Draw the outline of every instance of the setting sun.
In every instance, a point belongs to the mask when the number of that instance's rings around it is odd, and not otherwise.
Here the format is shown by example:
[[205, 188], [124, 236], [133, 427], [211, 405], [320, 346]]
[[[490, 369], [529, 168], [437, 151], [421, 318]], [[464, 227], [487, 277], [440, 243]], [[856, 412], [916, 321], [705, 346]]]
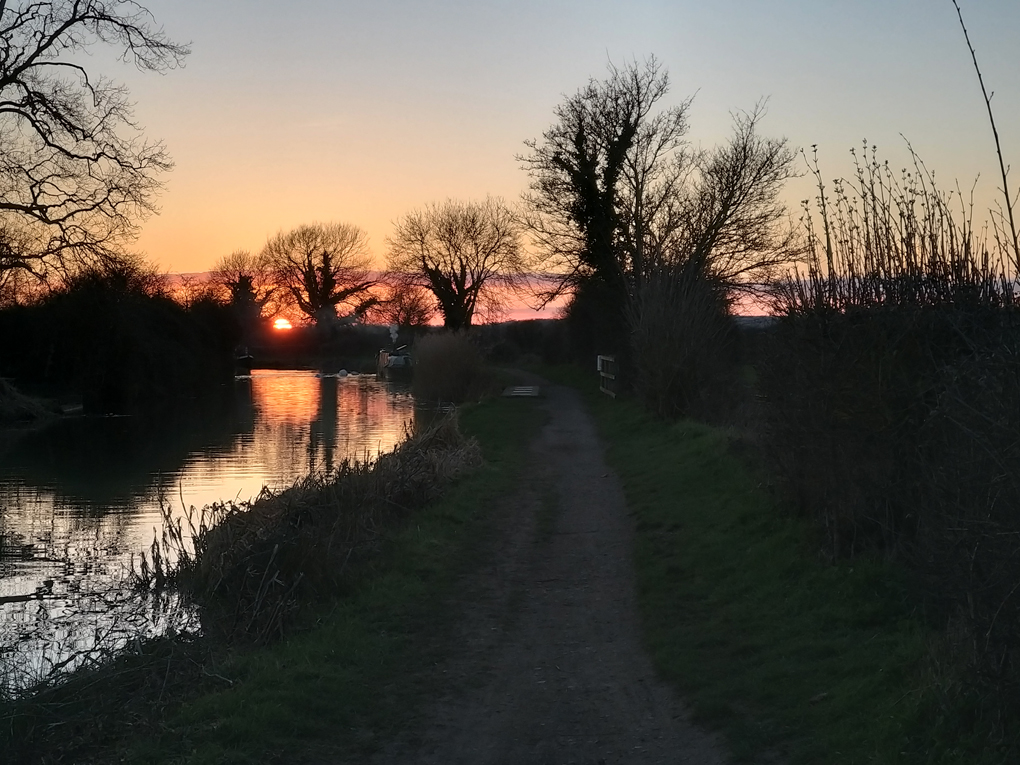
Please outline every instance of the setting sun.
[[292, 329], [292, 324], [288, 319], [284, 318], [279, 318], [274, 321], [273, 328], [276, 330], [288, 330]]

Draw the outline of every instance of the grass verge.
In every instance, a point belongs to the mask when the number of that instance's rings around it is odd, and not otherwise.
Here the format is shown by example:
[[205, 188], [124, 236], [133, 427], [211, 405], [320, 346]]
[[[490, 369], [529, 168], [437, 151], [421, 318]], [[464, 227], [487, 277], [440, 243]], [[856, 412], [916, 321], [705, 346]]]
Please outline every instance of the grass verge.
[[890, 562], [858, 559], [843, 565], [829, 565], [818, 552], [818, 539], [810, 524], [782, 512], [723, 431], [687, 421], [668, 423], [646, 415], [634, 401], [600, 396], [591, 375], [548, 368], [542, 372], [584, 390], [607, 444], [609, 461], [623, 481], [629, 506], [636, 519], [635, 559], [645, 639], [659, 671], [688, 700], [698, 721], [723, 732], [738, 762], [775, 758], [792, 763], [988, 763], [1005, 761], [976, 728], [957, 724], [968, 715], [961, 702], [945, 697], [930, 658], [937, 632], [924, 623], [906, 573]]
[[318, 615], [313, 626], [270, 648], [235, 653], [213, 669], [222, 687], [187, 701], [167, 716], [159, 732], [126, 743], [117, 754], [131, 763], [210, 763], [301, 762], [348, 754], [362, 755], [409, 724], [433, 680], [420, 668], [432, 666], [449, 646], [445, 639], [456, 613], [452, 587], [475, 566], [487, 545], [492, 507], [498, 506], [497, 499], [511, 488], [524, 466], [529, 442], [544, 418], [532, 401], [493, 399], [462, 411], [461, 427], [481, 442], [485, 463], [480, 470], [457, 483], [442, 497], [389, 536], [380, 555], [370, 562], [352, 593]]

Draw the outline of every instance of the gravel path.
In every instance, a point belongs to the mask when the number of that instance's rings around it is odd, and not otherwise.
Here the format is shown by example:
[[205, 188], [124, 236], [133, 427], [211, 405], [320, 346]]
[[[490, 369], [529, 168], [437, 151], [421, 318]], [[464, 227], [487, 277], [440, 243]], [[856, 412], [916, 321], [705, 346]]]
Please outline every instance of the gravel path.
[[437, 669], [442, 696], [428, 705], [422, 728], [384, 746], [373, 761], [378, 765], [403, 763], [533, 765], [579, 763], [688, 763], [695, 765], [726, 762], [722, 747], [713, 737], [695, 728], [669, 688], [657, 679], [640, 640], [631, 555], [632, 529], [619, 480], [608, 468], [593, 424], [573, 390], [543, 385], [543, 402], [552, 417], [532, 447], [532, 478], [501, 505], [500, 533], [491, 561], [467, 587], [458, 650]]

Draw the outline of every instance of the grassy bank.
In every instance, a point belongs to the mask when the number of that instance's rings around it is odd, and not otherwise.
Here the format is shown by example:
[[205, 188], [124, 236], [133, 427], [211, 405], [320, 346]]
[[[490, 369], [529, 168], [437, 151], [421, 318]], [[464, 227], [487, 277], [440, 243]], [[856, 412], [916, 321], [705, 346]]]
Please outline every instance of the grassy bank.
[[407, 725], [431, 680], [420, 672], [451, 647], [443, 642], [454, 612], [451, 587], [485, 549], [490, 511], [521, 473], [528, 443], [541, 422], [541, 413], [532, 403], [497, 398], [463, 411], [461, 427], [481, 442], [485, 462], [481, 470], [464, 479], [388, 539], [382, 553], [371, 563], [354, 592], [320, 615], [316, 627], [269, 649], [235, 655], [217, 670], [231, 684], [185, 704], [167, 719], [159, 736], [133, 742], [126, 750], [130, 761], [211, 763], [272, 761], [281, 757], [289, 761], [343, 751], [363, 752]]
[[[533, 401], [496, 399], [463, 409], [460, 420], [462, 430], [480, 441], [484, 462], [480, 469], [454, 483], [443, 496], [387, 531], [375, 554], [362, 560], [343, 596], [330, 599], [317, 611], [303, 615], [301, 628], [290, 630], [284, 640], [263, 648], [236, 647], [225, 653], [172, 642], [139, 646], [139, 656], [128, 656], [97, 675], [73, 679], [66, 692], [48, 699], [48, 709], [36, 708], [35, 732], [55, 721], [66, 734], [46, 749], [15, 753], [21, 741], [6, 741], [0, 761], [13, 762], [247, 763], [314, 760], [349, 754], [357, 759], [407, 725], [434, 681], [425, 670], [452, 647], [446, 637], [457, 613], [454, 586], [483, 554], [490, 539], [492, 512], [523, 470], [527, 444], [541, 424], [542, 414]], [[103, 709], [103, 717], [89, 718], [89, 708]], [[192, 663], [190, 676], [181, 667]], [[156, 714], [142, 713], [150, 705]]]
[[819, 539], [811, 524], [778, 508], [767, 487], [725, 432], [687, 421], [670, 424], [644, 414], [633, 401], [607, 399], [594, 391], [588, 375], [581, 381], [569, 374], [558, 376], [587, 390], [589, 403], [608, 445], [608, 459], [622, 479], [637, 526], [635, 555], [644, 633], [658, 669], [692, 704], [697, 720], [723, 731], [738, 760], [749, 761], [771, 753], [790, 763], [928, 762], [933, 763], [1006, 762], [1008, 754], [988, 741], [981, 721], [951, 692], [952, 678], [944, 676], [931, 658], [938, 632], [925, 624], [906, 573], [890, 563], [862, 558], [832, 566], [819, 552]]

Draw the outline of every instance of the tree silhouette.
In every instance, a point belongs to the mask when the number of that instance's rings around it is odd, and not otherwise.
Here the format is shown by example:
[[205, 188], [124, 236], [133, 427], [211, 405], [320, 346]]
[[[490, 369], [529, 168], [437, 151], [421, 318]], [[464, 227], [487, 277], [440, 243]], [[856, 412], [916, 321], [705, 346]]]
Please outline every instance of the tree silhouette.
[[789, 258], [794, 250], [789, 233], [781, 231], [786, 209], [777, 199], [784, 181], [791, 176], [794, 156], [783, 139], [764, 138], [757, 132], [765, 104], [734, 116], [734, 136], [715, 150], [692, 150], [685, 141], [690, 98], [663, 110], [658, 107], [670, 89], [668, 75], [653, 56], [643, 63], [610, 68], [607, 79], [594, 80], [555, 108], [556, 122], [537, 140], [525, 142], [531, 152], [519, 158], [532, 179], [525, 197], [527, 227], [542, 255], [545, 270], [554, 276], [553, 286], [544, 296], [549, 299], [565, 292], [572, 294], [567, 313], [583, 351], [627, 353], [632, 320], [641, 307], [636, 303], [646, 280], [683, 270], [689, 279], [710, 279], [725, 291], [739, 289]]
[[417, 281], [400, 274], [390, 272], [384, 276], [382, 297], [370, 313], [372, 320], [380, 323], [395, 325], [401, 328], [416, 329], [426, 326], [437, 312], [436, 300], [432, 292]]
[[514, 288], [526, 271], [527, 261], [520, 245], [520, 225], [500, 199], [488, 198], [482, 202], [461, 202], [449, 200], [442, 204], [433, 204], [411, 212], [396, 223], [394, 235], [388, 240], [388, 268], [409, 284], [431, 290], [444, 318], [444, 327], [454, 330], [470, 327], [478, 306], [500, 288]]
[[264, 253], [255, 254], [242, 250], [238, 250], [223, 258], [217, 263], [212, 272], [212, 282], [226, 293], [241, 329], [243, 343], [251, 344], [256, 327], [267, 311], [271, 314], [276, 307], [281, 289], [276, 281], [271, 264]]
[[173, 166], [163, 144], [142, 139], [126, 90], [106, 77], [89, 72], [85, 53], [96, 44], [111, 46], [140, 70], [163, 72], [181, 65], [189, 49], [168, 39], [144, 7], [129, 0], [68, 0], [8, 2], [0, 2], [0, 271], [20, 270], [42, 279], [52, 267], [103, 262], [116, 257], [123, 242], [135, 235], [138, 219], [152, 212], [160, 185], [156, 177]]
[[280, 233], [268, 241], [262, 253], [271, 266], [277, 282], [300, 310], [319, 325], [328, 325], [336, 322], [338, 305], [345, 307], [355, 316], [377, 301], [369, 292], [376, 283], [371, 277], [367, 234], [362, 229], [345, 223], [303, 225], [287, 233]]
[[531, 152], [519, 158], [531, 178], [530, 191], [524, 196], [529, 210], [527, 222], [546, 258], [548, 269], [562, 276], [555, 290], [574, 289], [594, 279], [606, 284], [623, 296], [630, 280], [641, 275], [639, 226], [645, 221], [644, 199], [658, 176], [664, 173], [683, 144], [689, 100], [653, 115], [655, 107], [668, 91], [668, 75], [653, 56], [642, 66], [635, 64], [619, 69], [611, 65], [609, 77], [603, 81], [593, 80], [555, 109], [556, 123], [538, 140], [525, 141]]

